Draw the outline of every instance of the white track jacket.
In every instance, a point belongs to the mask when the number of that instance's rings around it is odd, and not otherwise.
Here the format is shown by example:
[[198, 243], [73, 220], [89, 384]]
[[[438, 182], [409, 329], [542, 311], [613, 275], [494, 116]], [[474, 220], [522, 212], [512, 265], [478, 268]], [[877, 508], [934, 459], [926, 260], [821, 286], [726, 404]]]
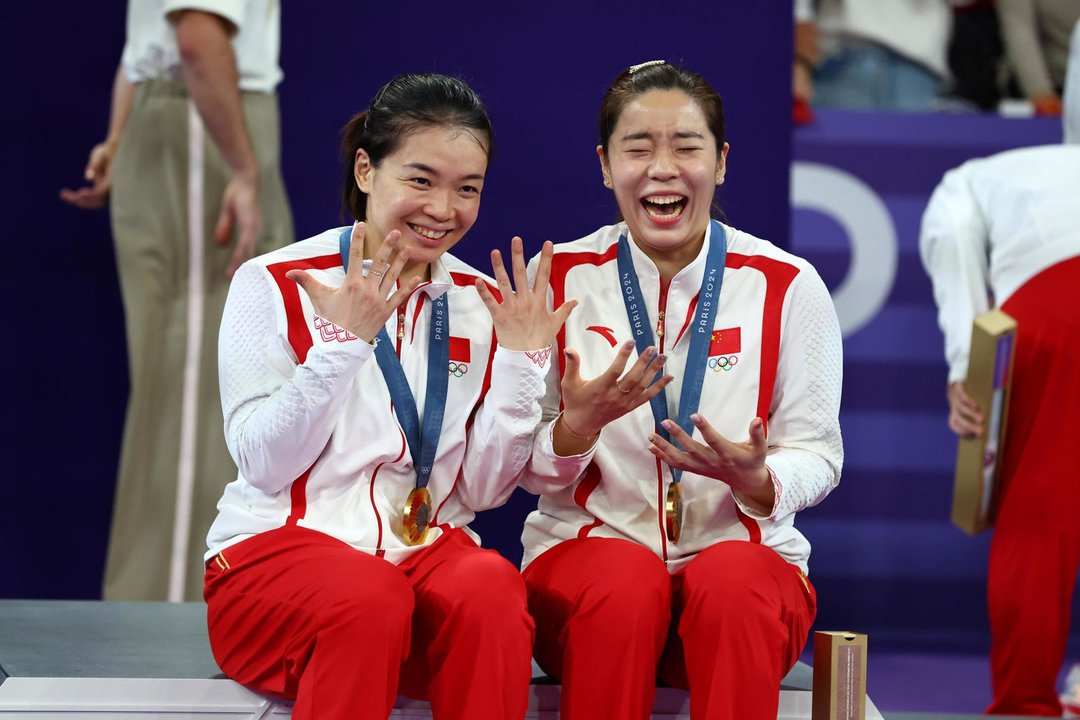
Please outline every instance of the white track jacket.
[[[344, 279], [337, 228], [244, 263], [234, 278], [224, 313], [220, 343], [221, 390], [228, 446], [239, 468], [239, 477], [228, 485], [218, 505], [219, 515], [209, 531], [207, 559], [236, 542], [287, 523], [315, 529], [397, 564], [412, 550], [401, 541], [403, 508], [416, 479], [412, 458], [371, 345], [317, 319], [307, 295], [284, 274], [293, 268], [308, 269], [323, 284], [337, 287]], [[472, 284], [478, 276], [494, 282], [448, 254], [432, 267], [432, 280], [409, 296], [402, 321], [394, 314], [386, 324], [423, 419], [432, 297], [448, 292], [450, 336], [449, 386], [441, 437], [429, 484], [435, 512], [428, 545], [450, 527], [465, 527], [477, 511], [501, 505], [516, 486], [530, 454], [548, 367], [549, 349], [529, 354], [496, 347], [491, 317]]]
[[[843, 456], [838, 416], [842, 376], [841, 334], [831, 298], [816, 271], [807, 262], [749, 234], [724, 226], [727, 237], [727, 259], [699, 411], [728, 440], [746, 441], [753, 418], [766, 420], [769, 448], [766, 463], [774, 478], [777, 500], [767, 517], [737, 503], [730, 488], [719, 480], [684, 471], [682, 478], [685, 509], [682, 539], [675, 545], [666, 539], [663, 507], [672, 472], [648, 452], [648, 438], [656, 426], [648, 403], [605, 427], [595, 448], [583, 456], [564, 458], [553, 453], [550, 422], [559, 409], [558, 377], [552, 372], [544, 400], [546, 425], [540, 428], [522, 485], [540, 496], [538, 509], [529, 516], [523, 533], [524, 565], [561, 541], [584, 536], [628, 539], [652, 549], [675, 571], [711, 544], [727, 540], [759, 541], [805, 571], [811, 546], [794, 525], [795, 512], [820, 502], [839, 482]], [[556, 246], [551, 281], [553, 304], [576, 298], [580, 302], [557, 339], [561, 372], [561, 348], [575, 348], [582, 358], [581, 377], [596, 377], [609, 366], [621, 344], [633, 337], [621, 295], [616, 258], [617, 242], [626, 225], [607, 226], [580, 240]], [[669, 356], [664, 370], [676, 379], [666, 387], [669, 417], [676, 419], [690, 334], [686, 332], [696, 303], [709, 243], [717, 241], [710, 230], [699, 256], [662, 288], [656, 265], [630, 241], [633, 260], [654, 332], [660, 325], [659, 350]]]

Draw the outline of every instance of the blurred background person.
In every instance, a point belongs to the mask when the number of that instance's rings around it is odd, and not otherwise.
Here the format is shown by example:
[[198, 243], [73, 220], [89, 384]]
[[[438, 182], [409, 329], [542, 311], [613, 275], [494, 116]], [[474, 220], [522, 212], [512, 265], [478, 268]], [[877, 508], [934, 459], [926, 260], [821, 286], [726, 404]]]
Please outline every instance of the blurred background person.
[[949, 96], [982, 111], [996, 111], [1010, 84], [1010, 76], [1005, 57], [1004, 47], [994, 0], [951, 0], [953, 20], [948, 47], [948, 66], [953, 78]]
[[926, 111], [934, 108], [949, 76], [946, 58], [946, 52], [951, 26], [951, 13], [945, 0], [821, 0], [816, 13], [817, 37], [820, 60], [814, 74], [813, 94], [815, 106], [865, 110]]
[[[988, 582], [993, 700], [987, 713], [1060, 717], [1063, 710], [1054, 685], [1065, 656], [1072, 598], [1080, 562], [1080, 524], [1076, 517], [1080, 494], [1075, 468], [1080, 467], [1080, 411], [1080, 318], [1073, 303], [1080, 280], [1080, 144], [1070, 131], [1067, 144], [1022, 148], [967, 162], [946, 174], [934, 192], [922, 220], [920, 250], [923, 264], [932, 281], [948, 362], [949, 427], [960, 436], [972, 437], [984, 432], [987, 408], [980, 408], [964, 388], [972, 320], [995, 305], [1017, 320], [1016, 352], [1007, 422], [1008, 431], [1002, 451], [1001, 498], [990, 549]], [[1080, 108], [1073, 93], [1065, 111], [1073, 124]], [[1074, 32], [1074, 56], [1080, 43]]]
[[1064, 114], [1063, 121], [1064, 143], [1069, 144], [1080, 144], [1080, 29], [1080, 20], [1072, 34], [1064, 95], [1064, 104], [1071, 110]]
[[794, 11], [794, 50], [792, 74], [793, 120], [795, 124], [808, 124], [814, 120], [812, 107], [813, 97], [813, 73], [817, 63], [817, 34], [812, 0], [795, 0]]
[[1004, 44], [1010, 66], [1016, 74], [1021, 92], [1032, 104], [1036, 114], [1057, 116], [1062, 114], [1061, 94], [1065, 83], [1066, 68], [1068, 63], [1070, 34], [1080, 17], [1080, 0], [996, 0]]
[[129, 0], [127, 38], [115, 79], [108, 136], [92, 149], [85, 173], [87, 187], [61, 191], [61, 199], [88, 210], [109, 204], [124, 306], [130, 377], [130, 390], [103, 591], [105, 599], [179, 600], [201, 598], [203, 539], [213, 518], [222, 486], [237, 474], [225, 444], [217, 377], [217, 331], [231, 274], [248, 257], [292, 242], [292, 223], [279, 168], [280, 142], [276, 88], [283, 76], [279, 65], [280, 8], [277, 0]]

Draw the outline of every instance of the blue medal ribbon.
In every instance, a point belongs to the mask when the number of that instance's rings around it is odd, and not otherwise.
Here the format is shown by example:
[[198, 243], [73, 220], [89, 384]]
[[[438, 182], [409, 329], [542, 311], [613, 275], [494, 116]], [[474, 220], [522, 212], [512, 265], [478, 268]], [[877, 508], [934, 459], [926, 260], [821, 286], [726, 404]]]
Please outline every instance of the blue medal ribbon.
[[[406, 437], [417, 475], [416, 489], [427, 487], [441, 434], [448, 391], [449, 341], [449, 311], [446, 292], [432, 301], [432, 314], [429, 335], [427, 386], [423, 427], [420, 422], [416, 403], [392, 341], [384, 326], [376, 336], [375, 356], [390, 393], [399, 423]], [[351, 240], [351, 227], [340, 233], [339, 244], [344, 268], [347, 272]]]
[[[700, 402], [719, 295], [721, 289], [726, 259], [726, 235], [722, 226], [713, 219], [711, 223], [710, 243], [694, 318], [690, 327], [691, 335], [680, 397], [678, 424], [688, 435], [693, 436], [693, 428], [690, 416], [696, 412]], [[633, 262], [628, 237], [624, 234], [619, 237], [617, 261], [623, 300], [638, 354], [642, 354], [648, 347], [656, 344]], [[658, 434], [670, 443], [670, 435], [662, 424], [669, 416], [665, 390], [661, 390], [650, 402]], [[672, 483], [679, 483], [682, 471], [671, 467]]]

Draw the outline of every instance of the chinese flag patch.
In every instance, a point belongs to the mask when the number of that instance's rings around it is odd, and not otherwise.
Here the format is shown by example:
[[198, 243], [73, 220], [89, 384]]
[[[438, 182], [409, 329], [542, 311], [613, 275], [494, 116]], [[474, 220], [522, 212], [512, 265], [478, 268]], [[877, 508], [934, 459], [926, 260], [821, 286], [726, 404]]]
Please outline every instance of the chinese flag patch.
[[741, 350], [741, 327], [735, 327], [726, 329], [714, 330], [712, 334], [709, 352], [709, 356], [727, 355], [739, 353]]
[[469, 338], [455, 337], [451, 336], [449, 339], [449, 360], [456, 362], [462, 362], [467, 363], [471, 362], [471, 348]]

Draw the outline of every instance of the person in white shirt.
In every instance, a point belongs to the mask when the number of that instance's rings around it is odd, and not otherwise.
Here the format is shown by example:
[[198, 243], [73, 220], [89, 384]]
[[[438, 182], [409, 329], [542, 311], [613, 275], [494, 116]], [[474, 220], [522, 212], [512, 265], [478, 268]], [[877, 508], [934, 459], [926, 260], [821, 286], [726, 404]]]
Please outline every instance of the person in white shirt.
[[[948, 366], [949, 427], [960, 436], [971, 437], [984, 431], [984, 412], [964, 389], [973, 318], [995, 305], [1013, 317], [1018, 325], [1006, 437], [1001, 459], [1002, 493], [990, 550], [988, 581], [993, 697], [988, 713], [1061, 717], [1062, 710], [1054, 685], [1065, 654], [1072, 596], [1080, 563], [1080, 524], [1076, 516], [1080, 495], [1075, 469], [1080, 466], [1080, 411], [1080, 320], [1074, 304], [1080, 280], [1080, 144], [1067, 131], [1080, 112], [1068, 83], [1080, 83], [1080, 71], [1066, 81], [1065, 133], [1072, 143], [1017, 149], [970, 161], [947, 173], [932, 195], [922, 220], [920, 244], [922, 262], [932, 281]], [[1080, 32], [1073, 37], [1073, 62], [1080, 58]]]
[[529, 287], [520, 237], [513, 240], [512, 285], [497, 250], [492, 257], [495, 282], [448, 254], [476, 221], [493, 139], [488, 112], [467, 84], [445, 75], [421, 74], [393, 78], [344, 129], [344, 203], [356, 221], [249, 261], [236, 273], [222, 320], [220, 370], [227, 441], [240, 473], [226, 488], [207, 539], [205, 590], [211, 648], [224, 673], [258, 692], [294, 700], [293, 719], [388, 717], [397, 692], [431, 701], [435, 718], [521, 718], [526, 712], [533, 630], [520, 573], [495, 551], [481, 549], [467, 525], [478, 511], [501, 505], [515, 488], [530, 453], [554, 335], [575, 303], [548, 312], [546, 294], [551, 243], [545, 245], [536, 282]]
[[126, 42], [114, 83], [108, 138], [93, 148], [85, 172], [88, 186], [60, 192], [63, 200], [86, 209], [109, 205], [125, 314], [130, 387], [103, 589], [105, 600], [198, 600], [202, 589], [202, 540], [214, 516], [221, 485], [237, 471], [224, 441], [217, 377], [217, 330], [232, 274], [249, 257], [293, 242], [292, 221], [281, 175], [279, 117], [275, 90], [283, 77], [279, 62], [280, 8], [278, 0], [128, 0]]
[[910, 112], [923, 112], [935, 109], [941, 90], [948, 79], [947, 48], [952, 25], [949, 3], [944, 0], [820, 0], [815, 3], [817, 36], [820, 61], [814, 72], [813, 91], [815, 106], [850, 109]]
[[795, 512], [821, 501], [839, 482], [843, 454], [838, 417], [841, 383], [841, 336], [835, 311], [823, 281], [807, 262], [747, 233], [709, 218], [716, 189], [725, 179], [728, 152], [721, 99], [700, 75], [654, 60], [622, 71], [606, 93], [600, 112], [600, 158], [604, 184], [613, 190], [623, 221], [556, 247], [550, 274], [553, 307], [572, 297], [581, 303], [556, 337], [561, 378], [550, 376], [544, 417], [522, 485], [541, 498], [523, 529], [524, 576], [537, 629], [536, 658], [543, 670], [562, 681], [562, 717], [572, 720], [600, 717], [648, 718], [658, 681], [689, 690], [691, 716], [745, 720], [776, 718], [781, 680], [797, 660], [815, 615], [817, 599], [806, 575], [810, 545], [793, 524]]

